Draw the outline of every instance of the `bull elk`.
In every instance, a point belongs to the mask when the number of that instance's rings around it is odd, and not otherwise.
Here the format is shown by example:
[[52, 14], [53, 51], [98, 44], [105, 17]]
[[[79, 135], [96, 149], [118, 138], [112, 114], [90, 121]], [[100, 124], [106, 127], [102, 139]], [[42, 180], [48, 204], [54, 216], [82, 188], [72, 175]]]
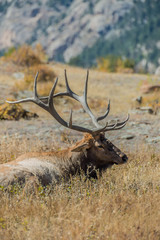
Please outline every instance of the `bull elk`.
[[[12, 102], [6, 101], [13, 104], [18, 103], [31, 102], [36, 104], [48, 112], [62, 125], [67, 128], [75, 130], [80, 132], [85, 133], [84, 138], [66, 149], [58, 151], [46, 152], [34, 152], [25, 154], [17, 158], [16, 160], [0, 165], [0, 186], [6, 186], [18, 183], [25, 183], [27, 179], [35, 177], [41, 184], [45, 186], [50, 184], [54, 184], [60, 182], [62, 178], [67, 180], [71, 175], [80, 174], [82, 170], [88, 177], [97, 178], [97, 171], [100, 173], [113, 164], [121, 164], [127, 162], [127, 156], [122, 152], [105, 137], [105, 132], [113, 130], [118, 130], [123, 128], [129, 119], [129, 115], [124, 121], [117, 121], [113, 124], [106, 123], [105, 126], [101, 126], [99, 122], [107, 117], [110, 110], [110, 102], [108, 103], [107, 110], [104, 115], [97, 118], [94, 116], [88, 105], [87, 101], [88, 71], [86, 78], [84, 92], [81, 97], [72, 91], [68, 83], [66, 71], [65, 72], [65, 76], [66, 90], [67, 91], [55, 94], [55, 89], [59, 78], [57, 78], [52, 88], [48, 97], [39, 97], [37, 91], [37, 84], [38, 72], [36, 75], [34, 82], [34, 95], [32, 98], [28, 98]], [[73, 124], [72, 121], [72, 112], [71, 110], [69, 122], [63, 120], [56, 110], [54, 104], [54, 98], [60, 96], [67, 96], [81, 103], [82, 106], [86, 113], [90, 116], [95, 127], [95, 129], [90, 129], [86, 127]]]

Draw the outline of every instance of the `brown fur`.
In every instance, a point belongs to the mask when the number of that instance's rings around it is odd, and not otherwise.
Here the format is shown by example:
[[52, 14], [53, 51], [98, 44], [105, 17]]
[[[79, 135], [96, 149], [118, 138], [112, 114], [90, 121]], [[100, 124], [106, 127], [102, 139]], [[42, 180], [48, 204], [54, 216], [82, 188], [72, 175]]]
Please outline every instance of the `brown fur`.
[[24, 154], [19, 157], [15, 160], [5, 164], [0, 164], [0, 185], [7, 186], [11, 184], [20, 183], [24, 183], [28, 179], [34, 176], [44, 185], [52, 184], [57, 183], [61, 181], [61, 179], [68, 179], [72, 175], [78, 174], [82, 171], [89, 177], [97, 178], [97, 171], [101, 172], [110, 166], [114, 164], [121, 164], [127, 161], [127, 156], [123, 153], [115, 146], [111, 142], [105, 138], [103, 133], [102, 133], [95, 137], [89, 134], [85, 134], [84, 138], [80, 141], [76, 143], [72, 146], [60, 151], [44, 152], [41, 153], [35, 152]]

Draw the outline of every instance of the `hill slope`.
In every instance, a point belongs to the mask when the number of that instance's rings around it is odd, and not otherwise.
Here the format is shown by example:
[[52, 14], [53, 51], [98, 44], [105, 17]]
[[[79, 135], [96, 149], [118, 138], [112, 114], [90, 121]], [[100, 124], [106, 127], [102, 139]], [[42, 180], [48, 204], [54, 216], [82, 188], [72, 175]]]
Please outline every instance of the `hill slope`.
[[18, 0], [4, 0], [0, 5], [0, 30], [1, 34], [0, 43], [1, 54], [8, 48], [12, 46], [17, 46], [26, 43], [34, 45], [38, 42], [40, 42], [46, 50], [50, 58], [55, 60], [68, 62], [71, 58], [78, 55], [83, 51], [85, 47], [90, 47], [102, 36], [107, 36], [110, 31], [123, 15], [131, 9], [132, 5], [132, 1], [125, 0], [121, 1], [117, 0], [94, 0], [90, 1], [80, 0], [67, 0], [63, 1], [51, 0], [26, 1]]
[[160, 65], [160, 16], [159, 12], [160, 8], [160, 1], [156, 0], [148, 0], [144, 1], [134, 0], [134, 6], [129, 13], [125, 14], [125, 16], [115, 25], [115, 29], [108, 34], [107, 36], [99, 38], [97, 42], [90, 48], [86, 48], [81, 55], [74, 59], [72, 59], [72, 63], [82, 66], [82, 62], [86, 66], [90, 66], [95, 64], [97, 58], [101, 56], [105, 56], [111, 54], [125, 57], [134, 59], [138, 63], [138, 68], [142, 68], [150, 72], [154, 72], [156, 66]]
[[104, 56], [108, 54], [120, 55], [124, 57], [133, 58], [139, 66], [153, 73], [155, 69], [160, 63], [160, 16], [159, 14], [160, 4], [159, 0], [94, 0], [90, 1], [82, 0], [43, 0], [33, 1], [29, 0], [25, 1], [19, 0], [5, 0], [0, 3], [0, 30], [1, 34], [0, 43], [0, 50], [1, 56], [9, 48], [13, 46], [18, 46], [27, 43], [34, 46], [37, 42], [40, 42], [51, 59], [58, 61], [69, 62], [72, 58], [72, 63], [84, 66], [91, 66], [96, 63], [96, 59], [100, 56]]

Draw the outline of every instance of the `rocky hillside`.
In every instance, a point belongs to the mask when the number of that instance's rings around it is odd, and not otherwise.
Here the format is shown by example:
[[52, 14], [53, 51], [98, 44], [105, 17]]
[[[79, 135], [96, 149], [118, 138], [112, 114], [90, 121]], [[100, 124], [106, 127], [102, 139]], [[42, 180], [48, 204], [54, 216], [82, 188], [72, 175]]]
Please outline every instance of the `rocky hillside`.
[[26, 0], [4, 0], [0, 2], [0, 31], [1, 35], [0, 40], [0, 48], [1, 54], [9, 48], [13, 46], [17, 46], [26, 43], [34, 45], [39, 41], [45, 49], [50, 58], [55, 60], [68, 62], [72, 58], [80, 54], [87, 47], [93, 46], [100, 37], [106, 37], [113, 32], [114, 27], [121, 18], [132, 8], [133, 4], [131, 0], [88, 0], [90, 1], [82, 0], [40, 0], [36, 1]]
[[37, 43], [41, 43], [50, 58], [59, 61], [69, 62], [75, 65], [87, 67], [96, 64], [96, 59], [110, 54], [128, 58], [134, 59], [140, 70], [143, 69], [150, 72], [154, 72], [156, 68], [160, 63], [160, 16], [159, 12], [160, 8], [160, 0], [69, 0], [5, 0], [0, 2], [0, 54], [2, 55], [9, 48], [13, 46], [18, 46], [27, 43], [33, 46]]
[[156, 67], [160, 65], [160, 13], [159, 15], [160, 7], [160, 0], [133, 0], [134, 4], [130, 11], [123, 16], [115, 25], [108, 35], [100, 37], [96, 42], [91, 48], [87, 48], [76, 58], [72, 59], [71, 63], [78, 65], [83, 66], [92, 66], [96, 61], [100, 57], [105, 57], [109, 55], [112, 57], [115, 56], [121, 56], [123, 60], [124, 58], [134, 59], [135, 64], [135, 69], [139, 72], [144, 72], [156, 73], [160, 72], [158, 67], [156, 71]]

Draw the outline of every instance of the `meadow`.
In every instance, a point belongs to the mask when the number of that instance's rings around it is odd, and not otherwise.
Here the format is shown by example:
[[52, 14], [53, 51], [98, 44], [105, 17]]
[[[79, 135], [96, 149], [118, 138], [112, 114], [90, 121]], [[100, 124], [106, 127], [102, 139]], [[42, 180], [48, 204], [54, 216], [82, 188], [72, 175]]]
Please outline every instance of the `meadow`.
[[[100, 179], [96, 180], [89, 180], [85, 181], [85, 176], [76, 176], [71, 179], [69, 183], [63, 183], [51, 189], [39, 187], [37, 192], [26, 192], [22, 189], [17, 188], [13, 188], [8, 192], [0, 191], [0, 239], [78, 239], [159, 239], [160, 235], [159, 219], [160, 219], [159, 203], [160, 199], [160, 185], [159, 181], [160, 175], [160, 156], [144, 148], [143, 151], [129, 154], [129, 163], [119, 166], [114, 166], [106, 171]], [[10, 147], [5, 145], [4, 147], [7, 151], [1, 152], [1, 156], [5, 158], [10, 154]], [[12, 153], [14, 155], [21, 150], [11, 147]], [[38, 150], [37, 148], [31, 150]]]
[[[124, 143], [121, 139], [117, 140], [115, 132], [113, 138], [120, 148], [126, 152], [129, 158], [128, 162], [123, 165], [116, 165], [104, 172], [103, 176], [97, 180], [86, 180], [84, 175], [72, 177], [68, 183], [63, 183], [52, 188], [48, 187], [45, 189], [39, 186], [37, 191], [28, 192], [18, 187], [12, 188], [6, 192], [1, 187], [0, 196], [0, 239], [4, 240], [17, 239], [15, 240], [30, 239], [39, 240], [43, 239], [84, 240], [96, 239], [105, 240], [119, 239], [130, 240], [143, 239], [157, 240], [160, 239], [160, 213], [159, 209], [160, 195], [160, 156], [157, 145], [148, 144], [143, 140], [137, 146], [137, 137], [130, 141], [128, 145]], [[103, 110], [106, 106], [106, 100], [111, 98], [111, 116], [124, 116], [132, 109], [132, 99], [137, 96], [141, 82], [147, 79], [147, 75], [127, 74], [109, 74], [91, 69], [89, 84], [89, 103], [95, 112]], [[43, 151], [43, 141], [32, 135], [28, 138], [24, 138], [19, 140], [13, 135], [7, 135], [8, 126], [14, 128], [14, 122], [1, 121], [1, 127], [5, 128], [4, 132], [1, 128], [0, 157], [0, 163], [12, 160], [23, 153], [30, 151]], [[67, 69], [69, 81], [74, 91], [80, 94], [83, 90], [84, 81], [86, 74], [86, 70], [79, 68], [75, 68], [58, 64], [51, 64], [60, 80], [59, 89], [64, 90], [64, 68]], [[15, 80], [11, 74], [1, 73], [0, 79], [0, 83], [14, 89], [15, 84]], [[152, 124], [159, 119], [159, 116], [133, 114], [131, 117], [131, 122], [127, 129], [131, 128], [131, 124], [136, 118], [140, 121], [145, 118]], [[50, 120], [50, 116], [37, 107], [26, 104], [25, 106], [37, 112], [41, 118], [45, 119], [45, 124]], [[20, 129], [16, 130], [17, 136], [28, 121], [23, 120], [19, 122]], [[56, 147], [62, 147], [66, 144], [61, 139]], [[58, 106], [59, 111], [63, 113], [62, 105]], [[30, 124], [35, 124], [35, 120], [31, 120]], [[122, 134], [125, 135], [125, 128]], [[137, 124], [134, 128], [139, 128]], [[12, 95], [11, 90], [8, 94]], [[121, 135], [120, 131], [117, 135]]]

